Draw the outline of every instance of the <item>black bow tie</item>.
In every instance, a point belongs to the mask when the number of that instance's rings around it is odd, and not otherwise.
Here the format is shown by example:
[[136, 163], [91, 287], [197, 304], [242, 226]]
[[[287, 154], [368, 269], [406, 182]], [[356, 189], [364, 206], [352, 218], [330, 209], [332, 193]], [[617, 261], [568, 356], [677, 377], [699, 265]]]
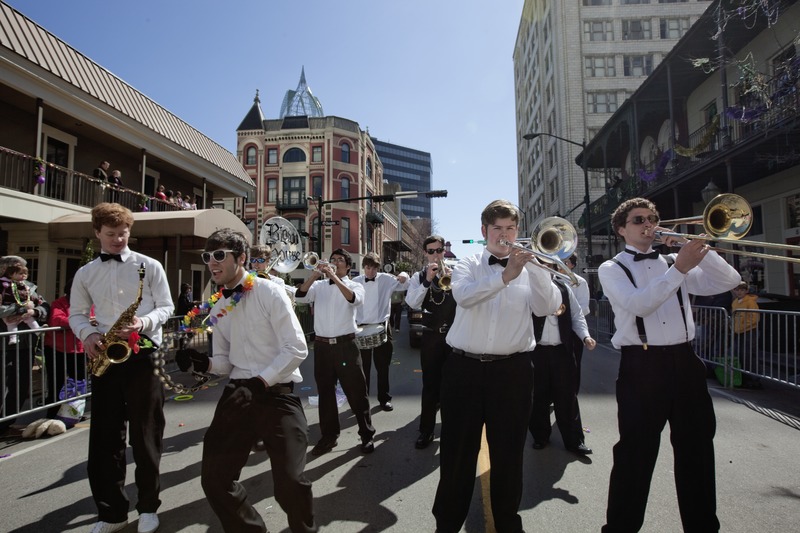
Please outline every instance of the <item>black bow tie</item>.
[[329, 281], [329, 285], [335, 285], [335, 284], [334, 280], [330, 279]]
[[241, 293], [243, 289], [242, 285], [240, 284], [235, 287], [231, 289], [223, 289], [222, 291], [223, 297], [228, 298], [229, 298], [235, 293]]
[[365, 278], [365, 282], [374, 282], [375, 280], [375, 278]]
[[100, 256], [102, 262], [106, 262], [112, 259], [113, 259], [119, 262], [123, 262], [123, 260], [120, 254], [115, 254], [101, 253]]
[[634, 262], [636, 262], [648, 259], [657, 259], [660, 257], [660, 253], [655, 250], [649, 253], [638, 253], [628, 249], [624, 250], [630, 254], [634, 255]]
[[508, 258], [506, 258], [500, 259], [493, 255], [491, 255], [488, 261], [488, 264], [491, 265], [495, 264], [499, 264], [503, 267], [507, 267]]

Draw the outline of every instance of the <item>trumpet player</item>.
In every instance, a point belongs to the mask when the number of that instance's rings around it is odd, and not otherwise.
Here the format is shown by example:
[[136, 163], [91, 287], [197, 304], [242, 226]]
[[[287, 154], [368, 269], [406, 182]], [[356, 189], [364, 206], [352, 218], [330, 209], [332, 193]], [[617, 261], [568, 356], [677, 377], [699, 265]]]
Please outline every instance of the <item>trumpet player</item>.
[[523, 456], [531, 408], [533, 377], [531, 354], [535, 346], [532, 314], [543, 316], [555, 313], [561, 303], [560, 293], [551, 282], [551, 271], [528, 264], [536, 260], [532, 251], [508, 245], [518, 238], [519, 210], [507, 200], [496, 200], [487, 205], [481, 215], [481, 231], [486, 243], [485, 251], [461, 260], [452, 271], [452, 292], [457, 305], [454, 323], [445, 337], [452, 350], [443, 369], [441, 392], [441, 419], [440, 478], [433, 507], [437, 531], [456, 532], [461, 529], [468, 513], [474, 487], [477, 459], [481, 444], [482, 429], [485, 425], [492, 467], [490, 477], [492, 511], [497, 531], [522, 532], [521, 518], [518, 511], [522, 496]]
[[405, 300], [410, 309], [422, 309], [424, 330], [422, 335], [420, 355], [422, 376], [421, 410], [419, 428], [419, 435], [415, 444], [416, 449], [426, 449], [433, 440], [437, 411], [439, 410], [442, 369], [452, 350], [446, 341], [446, 336], [454, 320], [456, 309], [456, 304], [449, 286], [444, 290], [439, 282], [442, 275], [452, 277], [452, 272], [444, 265], [445, 239], [439, 235], [430, 235], [422, 243], [429, 263], [410, 280]]
[[[122, 363], [112, 364], [102, 376], [91, 378], [92, 407], [87, 468], [90, 486], [100, 516], [91, 533], [110, 533], [125, 528], [128, 522], [129, 501], [124, 489], [126, 469], [125, 461], [126, 433], [131, 443], [136, 470], [138, 533], [151, 533], [159, 527], [157, 512], [160, 505], [159, 466], [165, 422], [163, 411], [164, 389], [153, 368], [149, 355], [161, 341], [163, 325], [172, 314], [174, 308], [164, 269], [158, 261], [131, 250], [128, 243], [134, 219], [130, 210], [116, 203], [100, 203], [92, 211], [92, 225], [101, 249], [101, 255], [78, 270], [74, 278], [70, 298], [70, 326], [76, 336], [82, 340], [86, 354], [91, 360], [100, 357], [105, 348], [105, 335], [137, 298], [140, 282], [140, 264], [145, 266], [141, 301], [129, 324], [120, 324], [114, 335], [127, 340], [133, 353]], [[93, 306], [96, 325], [90, 317]]]
[[[721, 526], [716, 514], [715, 465], [713, 441], [716, 423], [713, 405], [707, 389], [705, 366], [692, 349], [695, 327], [688, 294], [711, 295], [732, 289], [741, 281], [738, 272], [699, 239], [689, 240], [676, 255], [662, 256], [652, 248], [656, 230], [660, 230], [658, 211], [653, 203], [643, 197], [624, 201], [612, 214], [612, 228], [625, 242], [625, 250], [599, 267], [599, 279], [614, 311], [616, 331], [611, 342], [621, 352], [619, 376], [616, 385], [620, 437], [613, 450], [614, 462], [610, 477], [606, 523], [601, 530], [606, 533], [639, 531], [643, 523], [651, 479], [658, 455], [663, 428], [669, 421], [674, 455], [675, 482], [682, 525], [685, 531], [717, 532]], [[664, 243], [669, 246], [686, 239], [667, 236]]]
[[392, 329], [389, 323], [389, 319], [391, 312], [391, 295], [394, 290], [405, 290], [408, 277], [407, 272], [402, 272], [395, 276], [391, 274], [378, 272], [380, 265], [380, 257], [374, 253], [369, 253], [364, 256], [361, 264], [365, 274], [355, 277], [353, 281], [363, 285], [365, 293], [364, 303], [356, 309], [356, 320], [359, 326], [372, 324], [384, 326], [386, 333], [386, 341], [376, 347], [360, 350], [365, 376], [368, 395], [370, 390], [371, 363], [374, 357], [375, 368], [377, 376], [377, 396], [383, 411], [393, 411], [391, 402], [389, 370], [393, 352]]

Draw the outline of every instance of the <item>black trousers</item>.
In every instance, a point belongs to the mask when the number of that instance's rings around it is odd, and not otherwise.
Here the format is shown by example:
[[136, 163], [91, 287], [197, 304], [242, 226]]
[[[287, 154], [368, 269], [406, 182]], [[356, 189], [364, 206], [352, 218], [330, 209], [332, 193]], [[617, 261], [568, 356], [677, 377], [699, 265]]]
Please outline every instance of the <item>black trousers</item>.
[[577, 370], [575, 386], [576, 388], [576, 394], [579, 393], [580, 388], [581, 376], [581, 368], [582, 358], [584, 347], [583, 339], [579, 337], [576, 333], [572, 332], [572, 349], [574, 356]]
[[531, 404], [533, 376], [530, 353], [525, 352], [509, 358], [490, 362], [483, 362], [453, 353], [448, 357], [443, 369], [441, 395], [441, 410], [442, 426], [440, 456], [440, 478], [433, 507], [437, 530], [441, 533], [454, 533], [460, 530], [469, 511], [476, 474], [477, 457], [481, 446], [481, 435], [485, 424], [492, 468], [490, 472], [491, 506], [496, 528], [499, 533], [522, 532], [522, 523], [518, 511], [521, 500], [523, 475], [523, 455]]
[[357, 421], [362, 442], [370, 440], [376, 432], [372, 425], [367, 388], [359, 349], [353, 341], [343, 342], [332, 345], [319, 341], [314, 344], [315, 355], [314, 360], [314, 374], [319, 396], [319, 406], [320, 428], [323, 440], [335, 441], [340, 432], [335, 386], [338, 379], [346, 396], [351, 409]]
[[389, 325], [393, 327], [398, 330], [400, 329], [401, 325], [402, 314], [403, 306], [402, 302], [391, 303], [391, 313], [389, 323]]
[[124, 489], [126, 469], [126, 436], [129, 436], [135, 464], [135, 482], [138, 492], [137, 512], [141, 513], [155, 513], [161, 504], [159, 497], [160, 490], [159, 469], [165, 420], [163, 412], [164, 398], [164, 389], [158, 377], [154, 375], [152, 363], [148, 355], [142, 351], [125, 362], [111, 365], [102, 377], [92, 376], [91, 420], [89, 437], [88, 476], [93, 497], [98, 508], [99, 520], [109, 522], [120, 522], [128, 519], [129, 501]]
[[423, 331], [420, 355], [422, 374], [421, 410], [419, 429], [420, 433], [433, 433], [440, 404], [440, 396], [442, 376], [442, 370], [446, 360], [451, 353], [451, 348], [446, 342], [446, 333], [441, 333], [430, 331]]
[[239, 478], [255, 441], [260, 438], [264, 443], [270, 459], [276, 501], [287, 514], [290, 531], [295, 533], [316, 531], [313, 512], [312, 484], [304, 475], [308, 437], [307, 421], [299, 397], [294, 394], [265, 394], [254, 398], [253, 402], [244, 407], [228, 401], [236, 388], [230, 383], [225, 389], [217, 405], [212, 422], [204, 438], [201, 483], [209, 503], [226, 532], [266, 532], [267, 528], [260, 514], [247, 499], [247, 493]]
[[683, 529], [686, 533], [717, 532], [720, 526], [716, 513], [715, 467], [713, 440], [716, 424], [712, 401], [707, 389], [705, 366], [687, 343], [673, 346], [649, 346], [647, 351], [637, 346], [623, 347], [617, 386], [618, 419], [620, 439], [613, 449], [614, 464], [611, 472], [606, 524], [601, 530], [606, 533], [639, 531], [643, 523], [652, 475], [658, 455], [662, 431], [666, 423], [670, 424], [677, 495]]
[[577, 368], [573, 353], [568, 353], [564, 344], [555, 346], [537, 345], [532, 356], [534, 369], [533, 400], [529, 429], [535, 441], [544, 443], [548, 441], [551, 435], [550, 404], [554, 405], [555, 418], [566, 449], [572, 449], [584, 442], [583, 432], [575, 383], [576, 382]]
[[392, 397], [390, 391], [389, 371], [393, 354], [392, 329], [390, 324], [384, 324], [387, 328], [387, 341], [379, 346], [368, 350], [360, 350], [368, 395], [371, 388], [370, 386], [372, 362], [374, 360], [377, 377], [377, 394], [378, 400], [381, 405], [391, 401]]

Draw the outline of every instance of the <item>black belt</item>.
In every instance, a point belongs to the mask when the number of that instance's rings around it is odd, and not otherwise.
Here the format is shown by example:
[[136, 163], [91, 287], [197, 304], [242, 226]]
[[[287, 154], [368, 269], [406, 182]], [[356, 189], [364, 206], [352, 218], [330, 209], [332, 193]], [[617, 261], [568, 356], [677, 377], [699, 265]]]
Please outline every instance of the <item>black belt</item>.
[[518, 354], [497, 355], [491, 354], [477, 354], [465, 351], [457, 348], [453, 348], [452, 352], [459, 355], [484, 362], [491, 362], [510, 358]]
[[438, 328], [432, 328], [425, 326], [424, 325], [423, 330], [424, 332], [441, 334], [445, 334], [449, 331], [450, 327], [451, 326], [442, 326]]
[[685, 342], [672, 345], [656, 345], [648, 344], [646, 347], [642, 345], [627, 345], [621, 347], [621, 352], [624, 353], [628, 352], [649, 354], [651, 351], [664, 353], [665, 352], [671, 352], [683, 350], [693, 350], [693, 349], [690, 343]]
[[[294, 384], [292, 381], [287, 383], [282, 383], [274, 385], [269, 387], [265, 387], [267, 393], [272, 395], [289, 394], [293, 393]], [[228, 383], [237, 386], [242, 385], [249, 380], [243, 379], [231, 379]]]
[[355, 333], [348, 334], [336, 337], [324, 337], [315, 335], [315, 343], [316, 341], [332, 345], [337, 343], [344, 342], [351, 340], [355, 338]]

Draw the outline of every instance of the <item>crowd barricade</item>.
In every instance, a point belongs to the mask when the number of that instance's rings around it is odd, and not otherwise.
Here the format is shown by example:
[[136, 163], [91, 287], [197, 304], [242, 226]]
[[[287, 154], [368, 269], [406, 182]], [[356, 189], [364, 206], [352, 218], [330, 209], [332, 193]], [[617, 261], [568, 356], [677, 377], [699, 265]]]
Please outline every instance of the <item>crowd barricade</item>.
[[[798, 348], [800, 348], [800, 312], [793, 311], [759, 310], [740, 310], [733, 311], [731, 322], [731, 373], [739, 372], [776, 381], [796, 387], [800, 386], [800, 369], [798, 369]], [[758, 317], [756, 327], [736, 333], [736, 324], [751, 324], [753, 315]]]

